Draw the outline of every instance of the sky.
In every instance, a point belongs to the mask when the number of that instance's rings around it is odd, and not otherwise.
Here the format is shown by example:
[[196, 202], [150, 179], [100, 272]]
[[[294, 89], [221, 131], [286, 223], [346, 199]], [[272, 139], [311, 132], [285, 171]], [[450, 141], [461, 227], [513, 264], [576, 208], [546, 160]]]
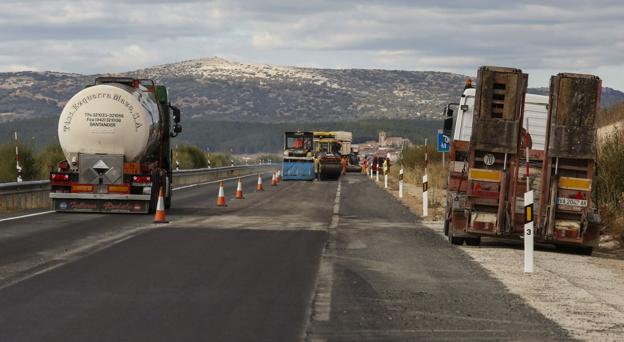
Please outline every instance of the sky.
[[2, 0], [0, 4], [0, 72], [30, 70], [41, 71], [48, 70], [86, 74], [129, 71], [156, 65], [216, 56], [239, 62], [327, 68], [355, 68], [446, 71], [474, 76], [479, 65], [494, 65], [520, 68], [529, 73], [529, 86], [547, 86], [550, 75], [560, 72], [592, 73], [601, 77], [605, 86], [624, 90], [624, 1], [618, 0], [515, 0], [413, 0], [219, 0], [215, 1], [183, 0], [116, 0], [82, 1]]

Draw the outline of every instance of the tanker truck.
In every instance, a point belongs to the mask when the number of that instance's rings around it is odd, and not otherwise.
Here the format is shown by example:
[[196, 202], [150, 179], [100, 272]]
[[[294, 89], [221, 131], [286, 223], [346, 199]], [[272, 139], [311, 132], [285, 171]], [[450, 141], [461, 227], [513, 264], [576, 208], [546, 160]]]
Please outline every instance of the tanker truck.
[[63, 212], [96, 212], [149, 213], [155, 211], [160, 190], [163, 190], [166, 209], [171, 206], [172, 157], [170, 140], [182, 131], [179, 109], [170, 104], [166, 87], [151, 80], [113, 77], [98, 77], [95, 82], [77, 93], [66, 103], [58, 121], [58, 138], [66, 160], [57, 163], [57, 169], [50, 174], [52, 210]]

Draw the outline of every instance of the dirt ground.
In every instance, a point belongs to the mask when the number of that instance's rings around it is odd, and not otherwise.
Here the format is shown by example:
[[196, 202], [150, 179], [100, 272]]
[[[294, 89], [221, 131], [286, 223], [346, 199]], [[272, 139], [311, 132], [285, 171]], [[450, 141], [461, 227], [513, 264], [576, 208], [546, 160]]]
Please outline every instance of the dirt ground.
[[[624, 270], [624, 249], [610, 237], [604, 236], [601, 242], [601, 247], [591, 257], [557, 252], [550, 246], [537, 246], [534, 257], [534, 272], [530, 274], [523, 273], [523, 246], [521, 242], [484, 239], [480, 247], [463, 246], [459, 247], [490, 272], [492, 276], [499, 280], [513, 293], [518, 295], [534, 308], [546, 317], [556, 322], [569, 332], [575, 338], [582, 340], [617, 341], [624, 341]], [[424, 218], [427, 226], [438, 233], [441, 238], [446, 238], [443, 234], [444, 190], [430, 189], [429, 218]], [[398, 199], [398, 182], [390, 178], [388, 191], [392, 194], [417, 215], [422, 216], [422, 192], [421, 185], [405, 184], [404, 199]], [[385, 187], [381, 176], [377, 186]]]

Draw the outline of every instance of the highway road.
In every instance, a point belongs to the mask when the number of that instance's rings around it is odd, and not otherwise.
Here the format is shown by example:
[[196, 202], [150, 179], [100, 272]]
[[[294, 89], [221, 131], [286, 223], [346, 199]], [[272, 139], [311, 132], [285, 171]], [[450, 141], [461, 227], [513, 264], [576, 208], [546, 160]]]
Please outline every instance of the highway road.
[[269, 174], [264, 177], [266, 192], [255, 192], [256, 177], [244, 178], [245, 200], [233, 200], [236, 182], [226, 182], [227, 209], [216, 207], [217, 183], [177, 190], [174, 195], [174, 208], [168, 212], [169, 225], [154, 225], [148, 216], [50, 213], [0, 222], [0, 341], [280, 341], [485, 340], [563, 340], [569, 337], [561, 327], [545, 318], [504, 287], [460, 249], [450, 245], [385, 192], [361, 175], [351, 174], [336, 182], [283, 182], [271, 188]]

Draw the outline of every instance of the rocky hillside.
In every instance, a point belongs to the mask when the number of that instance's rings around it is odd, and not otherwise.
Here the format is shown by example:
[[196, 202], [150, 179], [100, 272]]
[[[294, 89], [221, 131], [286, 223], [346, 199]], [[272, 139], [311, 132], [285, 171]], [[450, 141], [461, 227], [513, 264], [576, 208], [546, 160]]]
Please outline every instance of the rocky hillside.
[[[449, 73], [351, 69], [339, 70], [284, 67], [267, 65], [234, 63], [218, 58], [211, 58], [164, 65], [121, 74], [145, 78], [153, 78], [169, 86], [172, 100], [179, 105], [186, 117], [239, 121], [278, 122], [358, 119], [363, 118], [404, 118], [435, 117], [439, 115], [444, 104], [457, 98], [461, 92], [465, 76]], [[95, 76], [46, 72], [20, 72], [16, 73], [0, 73], [0, 119], [4, 121], [11, 119], [41, 116], [58, 115], [64, 104], [74, 93], [93, 80]]]
[[[296, 122], [327, 121], [381, 118], [403, 119], [428, 117], [433, 118], [440, 117], [444, 104], [457, 100], [461, 93], [466, 76], [453, 73], [354, 69], [320, 69], [274, 66], [263, 64], [245, 64], [232, 62], [218, 58], [208, 58], [158, 66], [125, 73], [121, 75], [155, 79], [170, 87], [171, 100], [181, 108], [185, 117], [215, 120], [269, 122]], [[83, 75], [47, 72], [20, 72], [16, 73], [0, 73], [0, 121], [46, 116], [57, 116], [65, 103], [71, 96], [85, 85], [92, 82], [96, 75]], [[609, 103], [624, 100], [624, 93], [609, 89]]]

